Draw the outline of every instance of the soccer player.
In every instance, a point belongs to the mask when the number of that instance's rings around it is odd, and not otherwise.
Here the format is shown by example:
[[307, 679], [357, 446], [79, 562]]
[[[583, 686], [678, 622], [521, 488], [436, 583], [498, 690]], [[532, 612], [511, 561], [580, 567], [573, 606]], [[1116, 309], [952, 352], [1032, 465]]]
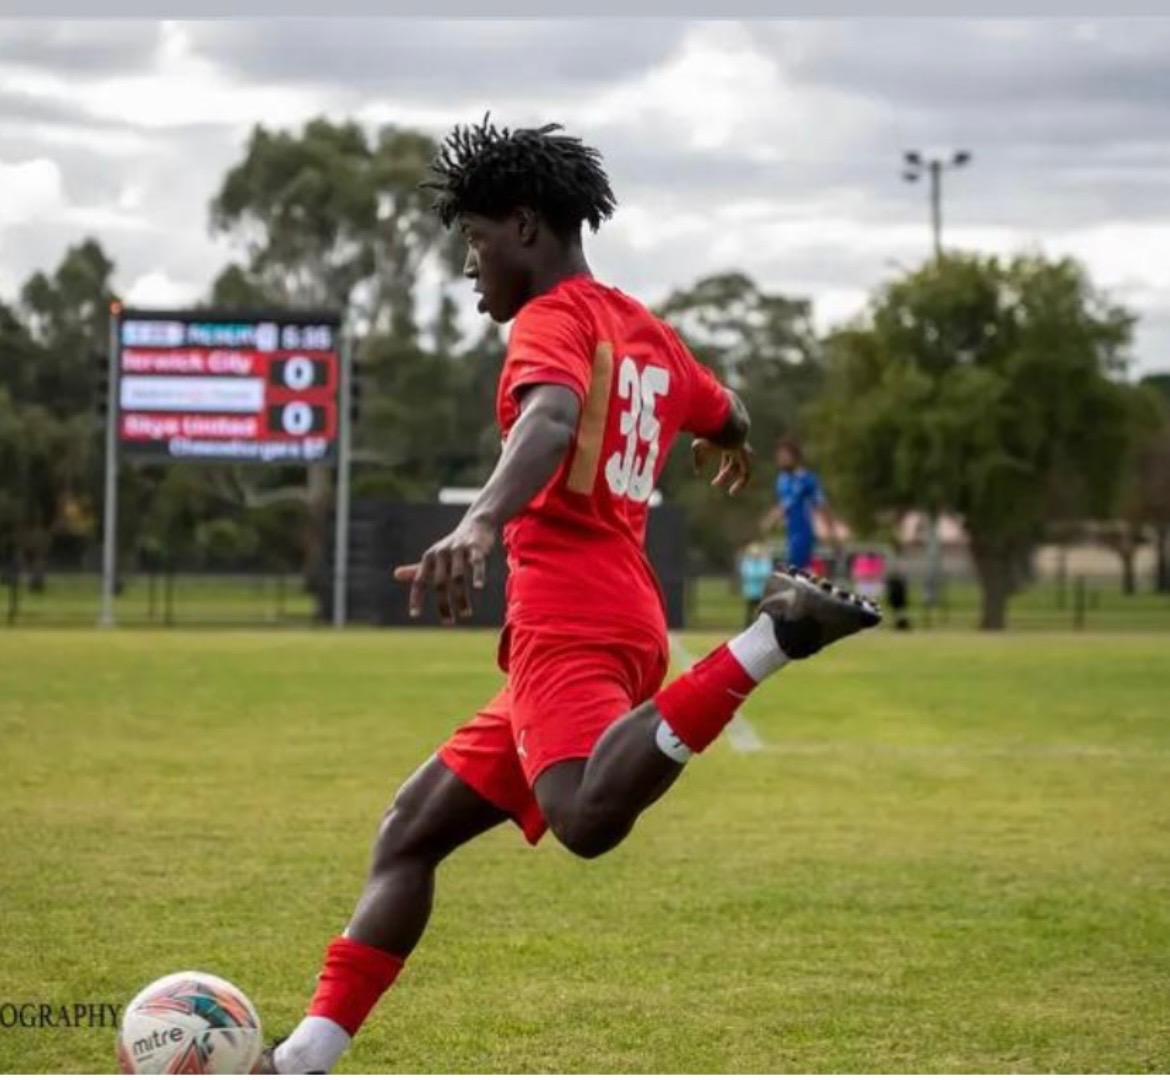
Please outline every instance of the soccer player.
[[775, 504], [763, 520], [761, 527], [765, 533], [784, 520], [786, 536], [786, 563], [803, 570], [809, 568], [816, 548], [815, 516], [819, 511], [833, 537], [836, 554], [840, 557], [839, 524], [829, 506], [817, 474], [807, 467], [800, 445], [792, 438], [782, 438], [776, 445], [776, 459]]
[[616, 203], [598, 153], [553, 125], [511, 132], [485, 121], [453, 130], [434, 162], [436, 209], [445, 226], [458, 226], [468, 246], [466, 272], [480, 296], [479, 310], [499, 323], [513, 322], [496, 402], [504, 449], [492, 475], [455, 530], [394, 576], [410, 586], [409, 610], [417, 616], [433, 591], [444, 622], [468, 615], [489, 554], [502, 538], [508, 557], [507, 613], [498, 653], [505, 685], [404, 784], [380, 824], [364, 891], [344, 932], [330, 943], [308, 1013], [289, 1037], [267, 1053], [261, 1068], [285, 1073], [331, 1070], [420, 940], [431, 912], [436, 866], [458, 847], [510, 819], [534, 845], [547, 830], [576, 856], [594, 859], [622, 842], [644, 810], [667, 791], [690, 758], [713, 743], [745, 698], [766, 676], [880, 620], [873, 605], [799, 573], [775, 575], [754, 624], [666, 686], [668, 647], [662, 595], [643, 548], [649, 500], [672, 444], [682, 430], [693, 434], [696, 467], [719, 460], [713, 484], [736, 494], [750, 478], [749, 419], [741, 402], [692, 357], [674, 332], [637, 301], [593, 278], [582, 249], [582, 228], [610, 217]]

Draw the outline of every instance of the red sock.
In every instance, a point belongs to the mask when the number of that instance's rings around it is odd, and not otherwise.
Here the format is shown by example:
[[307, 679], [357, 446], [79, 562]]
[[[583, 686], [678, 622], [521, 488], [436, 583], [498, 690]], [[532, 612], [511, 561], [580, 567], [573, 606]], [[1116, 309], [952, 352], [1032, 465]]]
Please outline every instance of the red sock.
[[319, 976], [316, 989], [306, 1014], [328, 1018], [354, 1036], [380, 998], [392, 985], [404, 965], [403, 959], [352, 939], [337, 937], [328, 946], [323, 970]]
[[757, 685], [725, 643], [695, 665], [695, 666], [662, 689], [654, 698], [654, 703], [674, 732], [691, 751], [700, 752], [713, 742], [732, 719], [743, 701]]

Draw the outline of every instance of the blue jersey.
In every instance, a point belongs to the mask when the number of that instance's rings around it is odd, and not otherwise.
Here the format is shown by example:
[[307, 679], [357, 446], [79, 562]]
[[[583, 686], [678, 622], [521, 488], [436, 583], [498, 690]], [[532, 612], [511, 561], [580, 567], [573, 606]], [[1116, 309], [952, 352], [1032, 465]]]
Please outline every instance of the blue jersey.
[[793, 472], [780, 472], [776, 481], [776, 497], [784, 514], [789, 547], [811, 550], [815, 540], [814, 509], [824, 503], [823, 493], [816, 475], [807, 469], [800, 469]]

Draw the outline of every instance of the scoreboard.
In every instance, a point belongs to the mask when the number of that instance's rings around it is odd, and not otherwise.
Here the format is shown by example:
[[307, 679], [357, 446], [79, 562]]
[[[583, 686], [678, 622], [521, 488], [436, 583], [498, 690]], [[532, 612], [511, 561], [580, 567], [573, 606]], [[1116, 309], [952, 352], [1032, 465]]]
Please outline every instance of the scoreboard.
[[292, 312], [228, 314], [203, 311], [155, 312], [125, 309], [116, 315], [117, 441], [122, 456], [137, 460], [288, 464], [332, 463], [336, 458], [340, 418], [341, 322], [339, 315]]

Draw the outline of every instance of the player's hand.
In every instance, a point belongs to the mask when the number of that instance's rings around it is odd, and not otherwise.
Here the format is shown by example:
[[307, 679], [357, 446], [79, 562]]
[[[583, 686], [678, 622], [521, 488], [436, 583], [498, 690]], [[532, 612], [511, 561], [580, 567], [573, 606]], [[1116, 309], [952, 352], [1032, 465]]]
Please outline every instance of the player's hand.
[[470, 583], [471, 588], [481, 589], [485, 586], [487, 557], [496, 544], [496, 530], [483, 520], [465, 518], [453, 532], [429, 548], [418, 563], [394, 568], [395, 581], [410, 584], [409, 611], [411, 618], [418, 618], [423, 610], [427, 589], [432, 586], [436, 593], [439, 615], [444, 624], [453, 625], [458, 617], [466, 618], [472, 614]]
[[754, 454], [749, 444], [734, 450], [723, 449], [707, 439], [697, 438], [692, 441], [692, 455], [695, 471], [701, 474], [710, 461], [719, 459], [719, 466], [711, 486], [725, 488], [732, 497], [744, 488], [751, 476]]

